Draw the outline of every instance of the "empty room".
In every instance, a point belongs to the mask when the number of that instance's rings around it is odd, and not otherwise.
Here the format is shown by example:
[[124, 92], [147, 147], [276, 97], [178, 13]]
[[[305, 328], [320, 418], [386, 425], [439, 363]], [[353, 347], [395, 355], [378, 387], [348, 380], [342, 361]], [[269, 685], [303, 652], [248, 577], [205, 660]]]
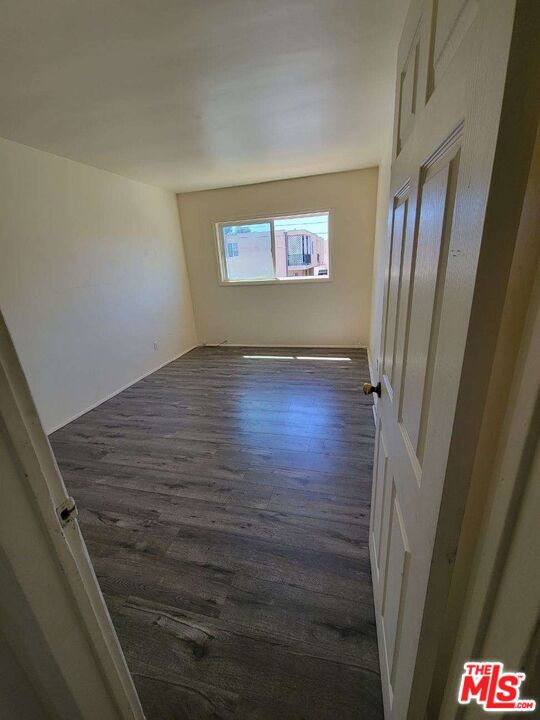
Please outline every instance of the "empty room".
[[537, 713], [540, 706], [540, 201], [540, 4], [534, 0], [8, 0], [2, 4], [0, 32], [0, 720], [467, 720]]

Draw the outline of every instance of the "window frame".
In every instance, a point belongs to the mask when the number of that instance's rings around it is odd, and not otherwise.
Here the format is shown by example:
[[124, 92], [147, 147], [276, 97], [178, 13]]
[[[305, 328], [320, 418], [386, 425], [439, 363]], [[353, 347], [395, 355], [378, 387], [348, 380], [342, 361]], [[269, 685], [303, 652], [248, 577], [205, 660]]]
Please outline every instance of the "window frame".
[[[225, 220], [213, 221], [217, 267], [218, 285], [226, 287], [253, 285], [299, 284], [326, 283], [332, 282], [332, 270], [333, 266], [331, 237], [332, 233], [332, 210], [328, 208], [319, 208], [302, 211], [295, 211], [291, 213], [280, 213], [272, 215], [242, 216]], [[314, 276], [279, 278], [275, 276], [276, 271], [274, 222], [278, 220], [313, 215], [321, 215], [328, 214], [328, 259], [327, 266], [328, 274], [323, 276]], [[223, 240], [223, 228], [232, 225], [250, 225], [264, 223], [270, 224], [271, 248], [274, 269], [274, 278], [268, 278], [237, 280], [230, 280], [227, 276], [226, 253]]]

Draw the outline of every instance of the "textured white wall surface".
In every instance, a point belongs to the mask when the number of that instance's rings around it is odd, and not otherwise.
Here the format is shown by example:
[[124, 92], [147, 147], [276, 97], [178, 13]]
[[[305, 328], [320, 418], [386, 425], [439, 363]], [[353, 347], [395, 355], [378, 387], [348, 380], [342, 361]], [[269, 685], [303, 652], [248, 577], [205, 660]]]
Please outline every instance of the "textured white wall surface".
[[49, 432], [197, 344], [175, 194], [21, 145], [0, 139], [0, 190], [2, 201], [2, 220], [0, 224], [0, 305], [14, 341], [45, 429]]
[[[367, 169], [178, 195], [178, 200], [191, 284], [199, 341], [211, 344], [221, 343], [263, 345], [305, 345], [368, 346], [370, 328], [372, 275], [378, 168]], [[224, 286], [219, 283], [216, 253], [215, 222], [250, 219], [317, 210], [330, 210], [330, 266], [331, 278], [329, 282], [306, 281], [287, 284]]]

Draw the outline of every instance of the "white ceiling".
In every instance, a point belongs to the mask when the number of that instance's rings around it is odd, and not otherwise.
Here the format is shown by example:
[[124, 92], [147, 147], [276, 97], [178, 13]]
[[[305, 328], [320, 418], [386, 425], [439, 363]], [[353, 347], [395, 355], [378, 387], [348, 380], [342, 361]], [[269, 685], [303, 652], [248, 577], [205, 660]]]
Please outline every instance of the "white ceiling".
[[182, 192], [370, 166], [378, 163], [392, 118], [396, 49], [409, 0], [10, 0], [1, 3], [0, 40], [0, 136], [159, 186]]

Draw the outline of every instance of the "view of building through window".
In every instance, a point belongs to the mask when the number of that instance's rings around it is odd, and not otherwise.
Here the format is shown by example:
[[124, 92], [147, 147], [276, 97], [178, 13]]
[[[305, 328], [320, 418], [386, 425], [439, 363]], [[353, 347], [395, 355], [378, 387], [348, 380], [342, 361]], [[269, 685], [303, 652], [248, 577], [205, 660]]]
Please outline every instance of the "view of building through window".
[[328, 277], [329, 273], [329, 212], [320, 212], [315, 214], [271, 218], [267, 220], [237, 224], [222, 224], [218, 226], [223, 280], [236, 281]]

